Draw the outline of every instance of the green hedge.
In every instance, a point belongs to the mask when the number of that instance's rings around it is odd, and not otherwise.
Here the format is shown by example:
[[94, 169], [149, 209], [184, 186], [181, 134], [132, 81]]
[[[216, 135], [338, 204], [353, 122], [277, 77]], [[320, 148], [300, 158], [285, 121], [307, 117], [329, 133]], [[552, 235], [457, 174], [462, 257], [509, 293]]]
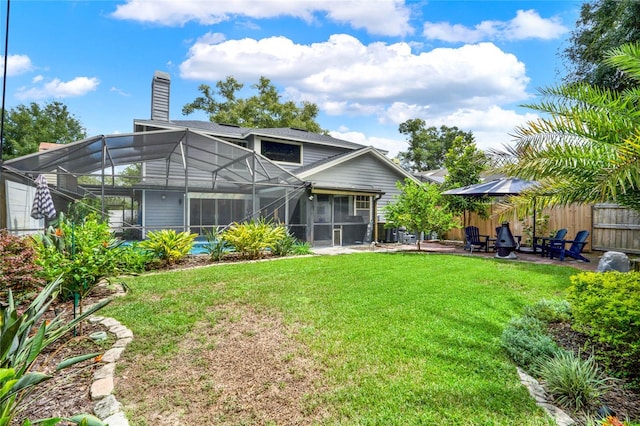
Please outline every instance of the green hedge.
[[602, 351], [598, 354], [600, 359], [614, 371], [618, 372], [624, 377], [631, 379], [635, 385], [640, 385], [640, 273], [633, 272], [625, 273], [612, 271], [604, 273], [584, 272], [571, 277], [572, 284], [567, 290], [567, 296], [571, 304], [574, 321], [574, 328], [589, 335], [595, 340], [608, 346], [610, 350]]

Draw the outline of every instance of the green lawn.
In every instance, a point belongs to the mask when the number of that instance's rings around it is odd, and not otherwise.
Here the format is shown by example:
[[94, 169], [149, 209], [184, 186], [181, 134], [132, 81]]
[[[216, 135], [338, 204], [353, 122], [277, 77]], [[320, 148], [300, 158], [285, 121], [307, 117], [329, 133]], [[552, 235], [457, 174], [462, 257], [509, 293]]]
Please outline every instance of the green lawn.
[[[201, 322], [216, 323], [215, 307], [234, 303], [281, 315], [287, 323], [298, 325], [300, 332], [294, 335], [323, 366], [325, 391], [307, 398], [315, 404], [322, 404], [330, 413], [328, 424], [542, 425], [551, 424], [518, 381], [515, 368], [500, 347], [501, 331], [511, 317], [520, 313], [523, 306], [545, 298], [561, 297], [575, 268], [450, 255], [403, 253], [363, 253], [350, 255], [282, 259], [271, 262], [213, 266], [201, 269], [148, 275], [127, 279], [129, 294], [109, 305], [103, 314], [119, 320], [134, 332], [135, 339], [125, 351], [125, 362], [134, 360], [138, 354], [152, 355], [158, 366], [179, 354], [179, 343]], [[128, 408], [135, 418], [144, 418], [144, 408]]]

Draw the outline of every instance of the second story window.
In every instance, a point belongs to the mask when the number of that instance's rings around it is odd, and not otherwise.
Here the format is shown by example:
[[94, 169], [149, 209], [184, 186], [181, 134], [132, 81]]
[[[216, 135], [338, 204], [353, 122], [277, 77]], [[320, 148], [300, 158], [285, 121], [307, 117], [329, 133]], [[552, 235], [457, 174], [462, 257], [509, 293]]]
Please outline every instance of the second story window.
[[295, 144], [267, 141], [263, 140], [261, 143], [261, 154], [273, 161], [300, 164], [302, 163], [301, 149], [301, 145]]

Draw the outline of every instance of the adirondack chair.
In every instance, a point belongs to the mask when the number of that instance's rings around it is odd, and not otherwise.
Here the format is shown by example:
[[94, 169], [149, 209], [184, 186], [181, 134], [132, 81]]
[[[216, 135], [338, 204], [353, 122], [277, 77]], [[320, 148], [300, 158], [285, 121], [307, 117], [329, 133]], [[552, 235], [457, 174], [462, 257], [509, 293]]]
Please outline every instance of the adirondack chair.
[[489, 235], [479, 235], [479, 228], [473, 226], [469, 226], [464, 228], [465, 236], [465, 244], [464, 248], [472, 253], [474, 248], [484, 248], [486, 253], [488, 252], [489, 246]]
[[[558, 256], [559, 260], [564, 261], [566, 256], [568, 256], [577, 260], [581, 260], [585, 262], [590, 262], [590, 260], [580, 254], [587, 243], [587, 239], [590, 231], [582, 230], [577, 233], [574, 240], [563, 240], [555, 242], [556, 244], [548, 246], [549, 257], [554, 259], [554, 256]], [[567, 249], [567, 244], [571, 245]]]
[[[565, 237], [567, 233], [567, 228], [563, 228], [557, 230], [555, 234], [551, 238], [543, 237], [533, 237], [533, 243], [534, 251], [540, 248], [541, 252], [541, 256], [545, 257], [549, 255], [549, 250], [547, 249], [551, 246], [560, 247], [561, 242]], [[538, 245], [538, 240], [541, 242]]]

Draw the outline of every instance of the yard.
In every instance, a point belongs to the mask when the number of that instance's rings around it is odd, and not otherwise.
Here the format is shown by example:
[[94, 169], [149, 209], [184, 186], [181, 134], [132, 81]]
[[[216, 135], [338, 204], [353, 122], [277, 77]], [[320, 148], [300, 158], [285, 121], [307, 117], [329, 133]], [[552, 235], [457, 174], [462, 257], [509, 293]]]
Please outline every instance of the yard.
[[500, 347], [500, 334], [510, 318], [521, 313], [523, 306], [546, 298], [561, 297], [575, 268], [450, 255], [398, 252], [295, 258], [266, 262], [223, 265], [127, 278], [129, 293], [108, 306], [102, 314], [116, 318], [131, 329], [135, 336], [118, 365], [116, 397], [124, 404], [132, 425], [205, 424], [385, 424], [542, 425], [551, 424], [520, 383], [514, 366]]

